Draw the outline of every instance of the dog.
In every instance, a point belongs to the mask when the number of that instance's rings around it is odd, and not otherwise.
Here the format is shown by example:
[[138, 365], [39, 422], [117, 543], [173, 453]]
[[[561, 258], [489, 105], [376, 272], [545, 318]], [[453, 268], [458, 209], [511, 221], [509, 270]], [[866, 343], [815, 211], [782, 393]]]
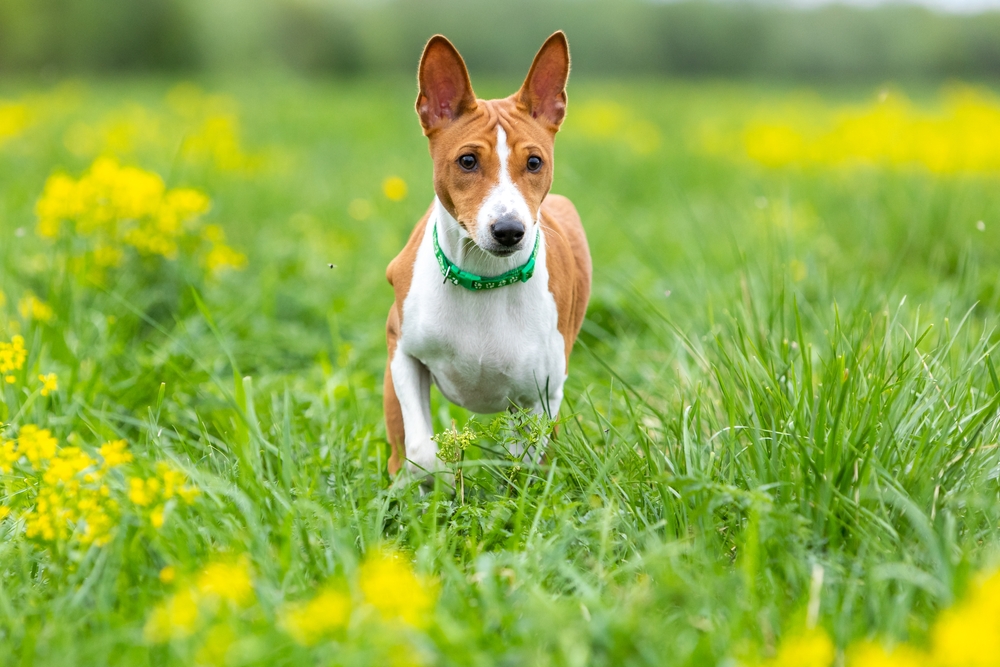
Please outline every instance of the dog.
[[404, 465], [417, 476], [441, 472], [430, 414], [431, 382], [450, 401], [476, 413], [494, 413], [519, 407], [556, 418], [562, 400], [570, 353], [582, 324], [590, 294], [592, 263], [580, 216], [567, 198], [549, 193], [553, 177], [555, 136], [565, 118], [570, 60], [567, 38], [560, 30], [549, 37], [538, 52], [519, 91], [506, 99], [477, 100], [463, 58], [449, 40], [438, 34], [426, 43], [419, 65], [416, 110], [432, 156], [435, 199], [386, 273], [395, 295], [386, 326], [388, 357], [384, 385], [385, 423], [392, 452], [387, 466], [394, 477]]

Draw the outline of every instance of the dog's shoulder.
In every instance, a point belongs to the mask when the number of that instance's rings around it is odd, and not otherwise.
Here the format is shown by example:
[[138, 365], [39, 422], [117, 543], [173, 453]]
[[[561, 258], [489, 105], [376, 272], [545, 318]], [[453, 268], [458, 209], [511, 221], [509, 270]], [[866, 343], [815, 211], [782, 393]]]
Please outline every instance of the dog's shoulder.
[[434, 208], [432, 204], [414, 228], [406, 244], [399, 254], [389, 263], [386, 272], [386, 278], [395, 291], [397, 300], [401, 305], [409, 291], [413, 273], [413, 269], [418, 250], [422, 241], [427, 223]]
[[567, 358], [582, 324], [590, 294], [592, 266], [589, 248], [580, 217], [575, 207], [569, 199], [561, 195], [549, 194], [543, 202], [541, 209], [546, 243], [546, 259], [549, 275], [549, 288], [558, 305], [559, 315], [558, 327], [565, 340]]

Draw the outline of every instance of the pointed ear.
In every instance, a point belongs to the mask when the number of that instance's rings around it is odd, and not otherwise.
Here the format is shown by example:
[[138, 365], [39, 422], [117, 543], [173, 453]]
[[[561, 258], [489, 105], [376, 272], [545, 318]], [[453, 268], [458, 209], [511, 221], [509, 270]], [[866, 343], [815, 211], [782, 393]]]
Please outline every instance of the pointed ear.
[[425, 134], [448, 123], [462, 114], [476, 107], [476, 100], [464, 61], [458, 51], [448, 39], [441, 35], [436, 35], [429, 40], [424, 49], [419, 66], [418, 75], [419, 92], [416, 104], [416, 109]]
[[557, 31], [546, 40], [535, 57], [526, 79], [517, 95], [518, 103], [534, 117], [550, 127], [553, 132], [557, 131], [565, 116], [567, 100], [565, 89], [569, 74], [570, 58], [567, 38], [562, 31]]

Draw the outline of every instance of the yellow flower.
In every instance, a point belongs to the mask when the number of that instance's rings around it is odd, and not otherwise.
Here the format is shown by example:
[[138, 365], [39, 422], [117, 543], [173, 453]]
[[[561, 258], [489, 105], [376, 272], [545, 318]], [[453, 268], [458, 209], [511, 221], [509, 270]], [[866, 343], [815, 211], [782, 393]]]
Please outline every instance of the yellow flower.
[[118, 512], [118, 504], [108, 495], [106, 485], [102, 483], [96, 460], [78, 447], [60, 448], [48, 430], [27, 425], [21, 428], [14, 450], [6, 442], [0, 449], [0, 461], [5, 469], [23, 457], [36, 474], [37, 484], [29, 486], [21, 501], [27, 504], [34, 502], [23, 514], [25, 535], [29, 538], [47, 542], [67, 541], [74, 536], [84, 545], [104, 545], [110, 540]]
[[397, 554], [389, 552], [378, 552], [367, 559], [360, 568], [359, 585], [366, 601], [379, 612], [382, 618], [389, 621], [400, 621], [408, 625], [419, 628], [427, 628], [432, 620], [432, 614], [436, 601], [436, 595], [430, 583], [415, 573], [409, 563]]
[[[190, 188], [168, 189], [160, 176], [155, 173], [121, 165], [113, 158], [98, 158], [78, 180], [60, 173], [49, 177], [35, 208], [38, 221], [37, 234], [47, 238], [56, 238], [65, 231], [78, 239], [69, 266], [99, 281], [105, 270], [122, 264], [129, 246], [141, 255], [176, 259], [182, 251], [200, 255], [204, 247], [200, 219], [211, 207], [210, 199], [201, 191]], [[205, 232], [205, 238], [212, 237], [209, 243], [210, 269], [224, 266], [240, 268], [245, 265], [245, 257], [223, 244], [224, 235]]]
[[99, 448], [99, 453], [102, 458], [105, 467], [110, 468], [125, 464], [131, 462], [133, 458], [132, 454], [127, 451], [127, 443], [123, 440], [117, 440], [105, 443]]
[[173, 582], [176, 576], [176, 570], [174, 566], [169, 565], [162, 568], [159, 573], [158, 577], [162, 583], [167, 584]]
[[48, 429], [40, 429], [34, 425], [25, 425], [20, 430], [17, 441], [17, 450], [18, 454], [25, 457], [36, 467], [44, 461], [51, 459], [56, 454], [57, 442]]
[[43, 384], [40, 392], [42, 396], [48, 396], [49, 394], [58, 390], [58, 379], [56, 373], [40, 374], [39, 379]]
[[391, 201], [401, 201], [407, 196], [407, 184], [403, 179], [397, 176], [390, 176], [383, 181], [382, 187], [384, 195]]
[[860, 165], [875, 165], [893, 168], [921, 167], [933, 173], [946, 174], [994, 172], [1000, 169], [1000, 99], [988, 90], [968, 87], [952, 87], [943, 91], [939, 111], [922, 110], [900, 94], [885, 92], [869, 105], [825, 109], [814, 104], [794, 101], [780, 116], [770, 112], [767, 118], [751, 120], [743, 134], [744, 149], [749, 158], [769, 167], [792, 165], [833, 167]]
[[975, 585], [963, 601], [941, 613], [931, 631], [933, 664], [943, 667], [1000, 667], [1000, 570]]
[[0, 291], [0, 308], [6, 306], [7, 300], [5, 293], [1, 289]]
[[142, 506], [149, 505], [152, 501], [152, 494], [147, 488], [146, 480], [139, 478], [131, 478], [128, 482], [129, 486], [128, 497], [130, 501], [137, 505]]
[[238, 270], [244, 268], [247, 264], [247, 260], [246, 256], [223, 243], [215, 243], [205, 257], [204, 263], [209, 272], [216, 273], [223, 269], [231, 268]]
[[21, 456], [15, 441], [8, 441], [0, 439], [0, 474], [5, 474], [11, 472], [13, 464], [17, 462]]
[[249, 604], [254, 596], [249, 559], [244, 555], [233, 563], [219, 562], [208, 565], [200, 572], [196, 580], [196, 589], [200, 595], [215, 597], [242, 606]]
[[11, 509], [6, 506], [0, 505], [0, 521], [6, 518], [11, 513]]
[[894, 646], [892, 650], [886, 650], [881, 644], [870, 642], [865, 642], [852, 646], [847, 652], [847, 659], [846, 664], [850, 667], [924, 667], [930, 664], [925, 655], [908, 646], [902, 644]]
[[303, 645], [312, 645], [347, 625], [351, 609], [350, 599], [344, 594], [330, 589], [321, 593], [308, 602], [288, 604], [279, 616], [279, 625], [297, 642]]
[[19, 312], [24, 320], [32, 319], [44, 323], [50, 322], [54, 317], [54, 311], [49, 305], [39, 299], [33, 294], [29, 292], [20, 300], [18, 307]]
[[152, 643], [163, 643], [173, 638], [183, 638], [191, 635], [196, 628], [199, 618], [199, 609], [197, 600], [193, 591], [185, 590], [177, 592], [155, 608], [147, 620], [143, 633], [146, 640]]
[[831, 667], [835, 657], [835, 648], [831, 639], [822, 629], [815, 629], [802, 634], [789, 637], [783, 640], [774, 658], [767, 663], [770, 667]]
[[[171, 469], [165, 462], [159, 462], [156, 467], [157, 475], [147, 478], [134, 477], [128, 479], [128, 497], [131, 502], [140, 507], [152, 507], [148, 517], [155, 528], [161, 528], [165, 520], [165, 503], [177, 497], [187, 504], [191, 504], [198, 495], [198, 489], [187, 484], [187, 479], [182, 472]], [[109, 443], [108, 455], [115, 461], [126, 462], [131, 460], [131, 455], [124, 452], [124, 443], [120, 440], [122, 451], [118, 452], [118, 443]]]
[[30, 108], [25, 103], [4, 103], [0, 105], [0, 146], [9, 139], [13, 138], [21, 134], [31, 123], [32, 114]]
[[[23, 367], [27, 357], [27, 351], [24, 345], [24, 338], [19, 335], [12, 336], [11, 343], [0, 342], [0, 373], [11, 378], [10, 373], [19, 370]], [[8, 379], [7, 382], [12, 383], [14, 379]]]
[[233, 113], [214, 113], [206, 117], [201, 127], [186, 139], [182, 150], [184, 155], [199, 160], [211, 160], [219, 171], [252, 172], [261, 165], [261, 157], [250, 155], [241, 147], [239, 121]]

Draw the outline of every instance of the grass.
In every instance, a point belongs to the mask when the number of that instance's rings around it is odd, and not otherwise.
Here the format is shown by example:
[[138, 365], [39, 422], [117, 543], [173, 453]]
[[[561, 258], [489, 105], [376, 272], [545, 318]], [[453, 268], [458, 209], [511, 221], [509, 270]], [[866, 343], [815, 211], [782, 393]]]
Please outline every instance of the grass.
[[[483, 416], [462, 464], [464, 492], [390, 482], [381, 409], [385, 314], [392, 298], [383, 272], [432, 198], [429, 158], [413, 112], [411, 81], [327, 83], [269, 80], [205, 82], [204, 88], [229, 95], [187, 115], [171, 81], [96, 81], [59, 88], [27, 82], [0, 91], [7, 99], [26, 99], [35, 122], [0, 146], [0, 287], [8, 300], [0, 316], [0, 341], [22, 332], [30, 355], [17, 383], [4, 388], [0, 414], [8, 439], [31, 423], [92, 454], [103, 441], [125, 438], [135, 459], [107, 478], [120, 509], [106, 545], [30, 539], [16, 511], [0, 524], [0, 662], [14, 665], [327, 664], [752, 665], [817, 626], [841, 649], [869, 637], [927, 647], [934, 618], [963, 595], [976, 573], [996, 567], [1000, 542], [997, 340], [1000, 193], [995, 174], [934, 176], [920, 169], [763, 168], [739, 156], [704, 152], [697, 137], [707, 121], [735, 127], [790, 92], [777, 87], [707, 84], [574, 82], [567, 125], [559, 136], [555, 191], [572, 197], [584, 218], [595, 263], [594, 294], [570, 367], [560, 430], [542, 467], [518, 464], [503, 449], [547, 426]], [[194, 260], [132, 259], [100, 280], [88, 279], [65, 260], [68, 246], [37, 238], [33, 207], [50, 172], [80, 175], [99, 152], [109, 150], [176, 185], [200, 188], [214, 201], [208, 216], [249, 259], [245, 270], [207, 277]], [[162, 641], [150, 635], [149, 619], [212, 566], [242, 557], [252, 580], [251, 602], [200, 601], [193, 623]], [[397, 579], [437, 599], [419, 621], [393, 620], [366, 587], [366, 565], [393, 549], [418, 577]], [[260, 165], [233, 169], [179, 150], [186, 132], [215, 107], [239, 115], [242, 149]], [[331, 586], [353, 602], [351, 621], [305, 646], [287, 630], [287, 610]], [[158, 461], [182, 472], [201, 493], [189, 504], [172, 500], [160, 527], [128, 495], [128, 479], [156, 477]], [[43, 481], [16, 470], [0, 477], [6, 506]], [[471, 417], [434, 394], [433, 413], [440, 432]], [[54, 309], [48, 324], [17, 313], [28, 289]], [[380, 187], [392, 175], [409, 184], [405, 200], [389, 201]], [[57, 372], [60, 390], [42, 398], [33, 377]], [[872, 91], [830, 91], [827, 101], [866, 99]], [[480, 94], [505, 95], [514, 82], [487, 83]], [[422, 602], [404, 589], [398, 604], [416, 610]]]

